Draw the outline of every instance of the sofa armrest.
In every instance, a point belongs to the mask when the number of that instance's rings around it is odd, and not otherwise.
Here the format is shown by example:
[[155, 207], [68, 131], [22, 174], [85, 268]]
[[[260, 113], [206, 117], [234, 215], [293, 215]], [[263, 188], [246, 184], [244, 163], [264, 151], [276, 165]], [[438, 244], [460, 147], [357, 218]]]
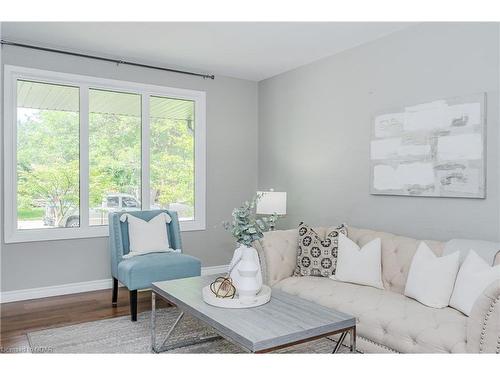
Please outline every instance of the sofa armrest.
[[279, 230], [266, 232], [261, 240], [253, 242], [253, 246], [258, 252], [261, 264], [264, 284], [272, 286], [281, 280], [286, 278], [292, 276], [296, 266], [297, 253], [298, 249], [298, 229], [292, 229], [290, 230]]
[[500, 280], [497, 280], [488, 286], [482, 294], [476, 301], [474, 305], [470, 316], [467, 323], [467, 351], [474, 353], [500, 353]]

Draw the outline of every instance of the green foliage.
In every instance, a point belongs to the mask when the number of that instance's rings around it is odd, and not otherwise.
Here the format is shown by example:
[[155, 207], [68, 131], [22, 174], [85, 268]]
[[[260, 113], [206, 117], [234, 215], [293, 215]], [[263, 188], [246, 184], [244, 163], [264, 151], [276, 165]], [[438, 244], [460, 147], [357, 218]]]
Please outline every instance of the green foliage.
[[223, 222], [224, 228], [230, 232], [236, 240], [236, 242], [249, 247], [253, 242], [262, 238], [265, 232], [269, 230], [271, 226], [275, 224], [278, 218], [277, 214], [258, 218], [255, 212], [257, 202], [263, 196], [257, 195], [250, 201], [246, 201], [239, 207], [234, 209], [232, 213], [232, 222]]
[[89, 186], [90, 206], [95, 207], [100, 206], [103, 199], [108, 193], [125, 193], [140, 197], [141, 163], [141, 118], [134, 116], [127, 116], [111, 114], [91, 113], [89, 124], [89, 161], [90, 165], [89, 176], [90, 188]]
[[21, 195], [37, 197], [46, 201], [51, 206], [55, 208], [57, 222], [73, 207], [77, 206], [79, 201], [78, 188], [78, 173], [74, 172], [78, 170], [78, 164], [74, 162], [57, 167], [57, 169], [43, 166], [40, 166], [26, 174], [21, 174], [20, 177], [24, 177], [25, 183], [19, 189]]
[[18, 122], [18, 150], [17, 157], [18, 195], [18, 209], [29, 209], [35, 206], [38, 201], [54, 207], [57, 221], [61, 218], [73, 207], [78, 206], [79, 196], [79, 163], [78, 159], [79, 153], [79, 120], [77, 114], [70, 112], [46, 111], [32, 111], [23, 120]]
[[22, 220], [41, 220], [43, 217], [44, 213], [44, 209], [40, 208], [30, 208], [26, 209], [19, 209], [17, 213], [19, 219]]
[[[20, 109], [21, 113], [17, 124], [18, 144], [17, 160], [18, 188], [18, 211], [29, 210], [46, 204], [53, 206], [58, 220], [79, 205], [79, 113], [48, 110], [32, 110]], [[111, 193], [126, 193], [140, 197], [141, 181], [141, 117], [96, 113], [91, 113], [89, 120], [89, 189], [90, 207], [98, 207], [106, 196]], [[151, 120], [151, 187], [153, 191], [152, 201], [164, 207], [176, 202], [194, 206], [194, 142], [193, 131], [187, 121], [161, 118]]]
[[160, 119], [156, 118], [151, 120], [151, 166], [150, 170], [151, 176], [151, 187], [153, 191], [153, 200], [163, 207], [168, 207], [169, 204], [176, 202], [183, 203], [192, 207], [194, 206], [194, 136], [186, 121], [182, 120], [174, 120]]

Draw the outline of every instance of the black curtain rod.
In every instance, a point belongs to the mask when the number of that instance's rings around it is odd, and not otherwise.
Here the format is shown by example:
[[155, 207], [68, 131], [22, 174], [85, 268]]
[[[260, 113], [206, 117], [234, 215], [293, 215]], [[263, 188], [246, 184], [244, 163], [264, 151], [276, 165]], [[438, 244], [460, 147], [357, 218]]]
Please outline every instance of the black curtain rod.
[[108, 58], [99, 56], [85, 54], [62, 50], [43, 47], [1, 40], [1, 44], [11, 46], [26, 48], [43, 51], [64, 54], [74, 56], [87, 58], [104, 61], [110, 62], [118, 64], [128, 65], [159, 70], [188, 75], [201, 77], [205, 79], [215, 79], [214, 75], [198, 73], [193, 72], [174, 69], [155, 66], [133, 62]]

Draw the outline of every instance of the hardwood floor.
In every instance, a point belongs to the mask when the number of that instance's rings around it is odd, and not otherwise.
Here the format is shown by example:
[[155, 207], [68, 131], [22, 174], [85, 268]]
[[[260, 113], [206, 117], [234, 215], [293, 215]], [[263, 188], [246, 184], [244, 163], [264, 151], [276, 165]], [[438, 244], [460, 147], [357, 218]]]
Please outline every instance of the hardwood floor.
[[[118, 295], [118, 306], [113, 308], [111, 302], [111, 289], [24, 301], [0, 304], [0, 352], [7, 352], [29, 347], [26, 333], [34, 331], [115, 317], [129, 315], [130, 311], [129, 304], [129, 291], [125, 288], [120, 288]], [[138, 313], [151, 310], [151, 291], [143, 291], [138, 293]], [[167, 303], [160, 299], [156, 299], [160, 307], [166, 307]]]

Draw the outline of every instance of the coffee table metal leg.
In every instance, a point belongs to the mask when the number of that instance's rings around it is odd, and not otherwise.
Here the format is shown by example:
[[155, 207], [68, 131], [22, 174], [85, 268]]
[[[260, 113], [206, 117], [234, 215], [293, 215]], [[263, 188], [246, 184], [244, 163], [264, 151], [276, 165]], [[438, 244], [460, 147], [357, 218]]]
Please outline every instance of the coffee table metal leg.
[[190, 339], [167, 345], [166, 344], [172, 334], [184, 316], [184, 312], [181, 311], [177, 318], [168, 331], [164, 340], [161, 345], [157, 346], [156, 341], [156, 296], [154, 292], [152, 294], [151, 328], [151, 348], [154, 353], [159, 353], [165, 351], [170, 350], [181, 347], [193, 345], [215, 340], [221, 339], [221, 337], [217, 335], [205, 337], [194, 339]]
[[350, 336], [350, 351], [354, 353], [356, 352], [356, 328], [355, 326], [351, 329]]
[[336, 344], [332, 353], [334, 354], [338, 352], [339, 348], [340, 349], [347, 334], [347, 331], [343, 331], [339, 339]]
[[350, 351], [352, 352], [356, 352], [356, 327], [353, 327], [349, 329], [342, 332], [332, 352], [333, 354], [337, 353], [342, 346], [345, 339], [348, 333], [350, 334]]
[[184, 316], [184, 312], [180, 312], [180, 313], [171, 327], [167, 333], [165, 338], [161, 346], [162, 348], [168, 340], [175, 329], [183, 317]]

